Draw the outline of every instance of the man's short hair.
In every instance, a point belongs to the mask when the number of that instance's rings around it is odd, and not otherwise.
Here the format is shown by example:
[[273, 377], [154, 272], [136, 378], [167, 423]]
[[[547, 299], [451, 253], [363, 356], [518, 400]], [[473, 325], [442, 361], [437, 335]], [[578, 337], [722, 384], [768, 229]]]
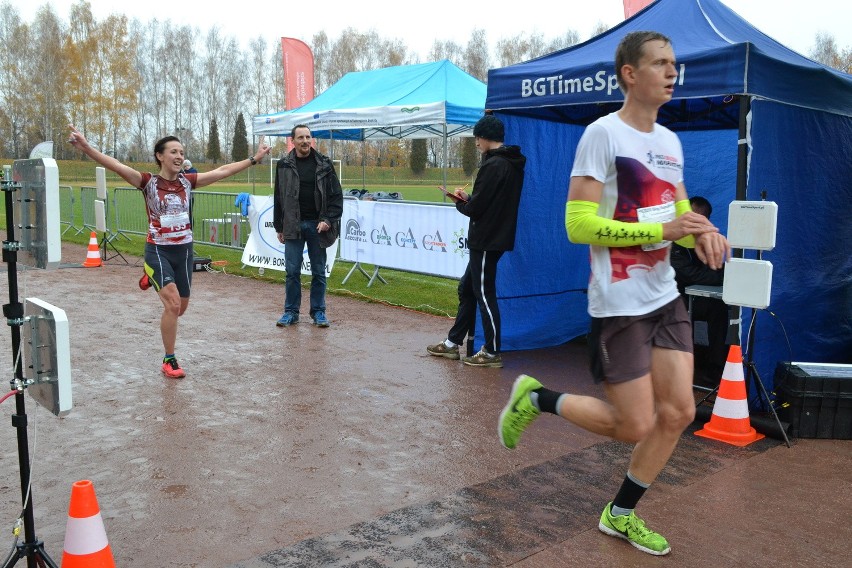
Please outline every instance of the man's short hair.
[[495, 116], [489, 114], [481, 118], [475, 125], [473, 129], [473, 136], [496, 142], [504, 142], [504, 126], [501, 120]]
[[295, 135], [297, 129], [302, 128], [308, 129], [309, 133], [311, 133], [311, 128], [304, 124], [299, 124], [295, 126], [294, 126], [291, 131], [291, 138], [295, 139], [296, 135], [296, 133]]
[[692, 210], [695, 212], [703, 215], [709, 219], [712, 213], [712, 206], [708, 200], [702, 196], [692, 196], [689, 200]]
[[624, 65], [630, 65], [637, 68], [644, 52], [643, 49], [644, 44], [649, 41], [659, 40], [671, 45], [671, 40], [662, 33], [651, 31], [637, 31], [628, 33], [619, 44], [616, 50], [615, 59], [615, 67], [618, 84], [624, 93], [628, 90], [621, 74], [621, 70]]

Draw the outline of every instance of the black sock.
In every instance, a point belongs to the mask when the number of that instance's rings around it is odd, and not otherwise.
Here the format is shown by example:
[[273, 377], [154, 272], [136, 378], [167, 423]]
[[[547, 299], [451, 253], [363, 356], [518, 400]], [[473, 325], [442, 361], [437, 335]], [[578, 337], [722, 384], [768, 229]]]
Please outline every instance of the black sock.
[[562, 393], [550, 390], [546, 388], [541, 388], [534, 391], [538, 396], [538, 406], [541, 411], [559, 415], [556, 406], [557, 402]]
[[628, 510], [634, 510], [638, 502], [646, 490], [648, 486], [634, 479], [632, 475], [628, 472], [616, 496], [613, 501], [613, 507], [617, 507]]

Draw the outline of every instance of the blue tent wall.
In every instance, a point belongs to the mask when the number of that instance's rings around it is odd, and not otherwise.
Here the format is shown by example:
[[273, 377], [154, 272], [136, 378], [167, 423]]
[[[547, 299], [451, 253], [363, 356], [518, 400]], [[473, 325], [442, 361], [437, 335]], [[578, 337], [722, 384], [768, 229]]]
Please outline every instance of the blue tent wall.
[[[776, 249], [763, 255], [775, 267], [770, 309], [757, 313], [753, 356], [764, 383], [771, 389], [776, 362], [791, 360], [852, 364], [852, 258], [848, 251], [852, 230], [847, 211], [852, 200], [852, 162], [847, 155], [852, 143], [852, 77], [809, 60], [762, 34], [717, 0], [658, 0], [637, 15], [590, 41], [532, 61], [489, 71], [487, 106], [507, 122], [507, 143], [517, 143], [529, 157], [516, 250], [501, 261], [498, 289], [503, 316], [503, 340], [506, 350], [551, 346], [572, 339], [586, 330], [585, 294], [569, 291], [588, 278], [588, 249], [568, 243], [562, 218], [570, 169], [581, 125], [619, 107], [620, 93], [595, 90], [532, 97], [522, 88], [523, 82], [548, 77], [588, 78], [594, 88], [598, 73], [610, 74], [616, 44], [629, 30], [656, 29], [672, 38], [679, 63], [685, 63], [685, 82], [675, 88], [675, 100], [661, 110], [661, 122], [672, 125], [682, 141], [686, 158], [685, 181], [689, 195], [705, 195], [714, 206], [712, 221], [726, 232], [728, 203], [737, 198], [738, 105], [742, 99], [752, 102], [751, 148], [746, 199], [758, 200], [763, 189], [780, 206]], [[746, 345], [750, 310], [743, 310], [743, 341]], [[553, 267], [544, 261], [541, 247], [548, 247]], [[545, 229], [533, 225], [545, 222], [552, 227]]]
[[[573, 155], [560, 153], [575, 147], [583, 131], [582, 127], [541, 121], [528, 121], [514, 116], [501, 116], [506, 127], [506, 144], [520, 143], [522, 152], [527, 158], [514, 251], [506, 254], [498, 265], [497, 290], [502, 322], [502, 349], [507, 350], [525, 349], [558, 345], [585, 332], [587, 327], [585, 288], [588, 282], [588, 254], [581, 247], [569, 246], [564, 227], [564, 211], [567, 194], [567, 186]], [[480, 345], [484, 340], [480, 332], [477, 339]]]
[[[585, 290], [589, 279], [589, 246], [570, 244], [563, 224], [568, 184], [575, 151], [584, 127], [497, 113], [506, 125], [506, 144], [519, 144], [528, 159], [520, 208], [515, 250], [505, 255], [498, 266], [498, 295], [503, 323], [502, 340], [504, 350], [528, 349], [558, 345], [585, 333], [588, 327]], [[690, 195], [704, 195], [714, 207], [712, 220], [722, 228], [727, 227], [727, 205], [736, 189], [736, 150], [737, 132], [733, 130], [679, 132], [686, 157], [684, 176]], [[478, 344], [485, 338], [477, 334]]]
[[[773, 286], [770, 309], [757, 312], [753, 357], [764, 384], [771, 389], [776, 362], [792, 360], [852, 364], [852, 258], [847, 247], [852, 240], [852, 226], [846, 213], [852, 200], [852, 164], [845, 152], [852, 144], [852, 118], [764, 101], [753, 102], [752, 150], [747, 199], [759, 200], [764, 189], [779, 206], [777, 247], [762, 256], [773, 263]], [[556, 346], [585, 333], [588, 326], [584, 288], [588, 280], [588, 247], [569, 243], [564, 228], [564, 209], [573, 157], [583, 127], [497, 112], [506, 125], [506, 143], [520, 145], [528, 159], [515, 250], [504, 257], [499, 266], [498, 293], [503, 321], [503, 349], [512, 350]], [[685, 181], [689, 194], [706, 196], [714, 207], [712, 221], [726, 232], [729, 203], [736, 198], [736, 158], [738, 133], [734, 130], [677, 132], [685, 151]], [[743, 310], [743, 343], [747, 341], [751, 310]], [[753, 250], [745, 255], [754, 259]]]
[[[848, 214], [852, 200], [852, 162], [848, 155], [848, 148], [852, 147], [852, 118], [798, 108], [765, 101], [754, 101], [752, 137], [754, 142], [748, 192], [749, 199], [760, 200], [760, 191], [766, 191], [768, 200], [776, 201], [779, 205], [776, 247], [762, 256], [773, 264], [773, 286], [769, 310], [757, 312], [754, 358], [762, 379], [769, 384], [777, 362], [791, 360], [836, 363], [852, 363], [852, 256], [848, 250], [852, 239], [852, 225]], [[748, 322], [744, 319], [744, 334]]]

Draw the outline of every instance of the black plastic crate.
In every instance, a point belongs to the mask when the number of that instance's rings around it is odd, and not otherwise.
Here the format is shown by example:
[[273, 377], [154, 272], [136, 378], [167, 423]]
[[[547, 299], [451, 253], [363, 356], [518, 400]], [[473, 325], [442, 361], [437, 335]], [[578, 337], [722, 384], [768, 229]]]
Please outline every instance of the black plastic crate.
[[774, 382], [777, 400], [780, 404], [779, 417], [791, 425], [792, 437], [834, 439], [852, 439], [852, 365], [838, 365], [811, 363], [779, 362], [776, 368]]

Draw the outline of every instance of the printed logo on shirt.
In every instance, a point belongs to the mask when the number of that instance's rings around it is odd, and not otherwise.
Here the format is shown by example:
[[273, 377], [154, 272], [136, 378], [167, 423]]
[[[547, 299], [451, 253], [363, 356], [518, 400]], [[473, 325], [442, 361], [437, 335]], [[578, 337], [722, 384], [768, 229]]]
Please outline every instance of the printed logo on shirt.
[[654, 154], [651, 150], [647, 154], [648, 159], [646, 163], [655, 167], [679, 171], [683, 170], [683, 165], [679, 162], [676, 157], [664, 154]]

